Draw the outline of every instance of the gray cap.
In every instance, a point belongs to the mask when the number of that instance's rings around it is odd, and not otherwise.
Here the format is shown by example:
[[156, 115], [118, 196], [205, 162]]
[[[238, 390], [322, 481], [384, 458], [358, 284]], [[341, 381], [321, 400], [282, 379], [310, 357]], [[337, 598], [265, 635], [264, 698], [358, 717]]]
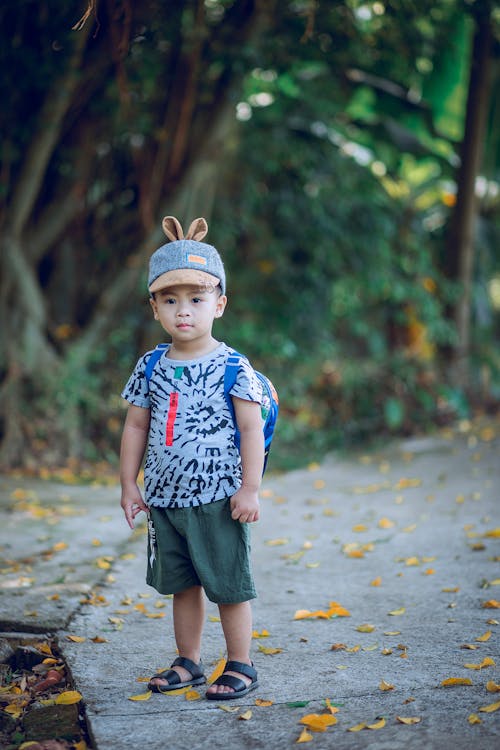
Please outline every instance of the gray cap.
[[[224, 295], [226, 290], [226, 283], [224, 267], [220, 256], [215, 247], [195, 239], [183, 238], [179, 223], [172, 217], [164, 217], [164, 228], [168, 237], [172, 236], [172, 232], [167, 228], [177, 226], [174, 230], [176, 237], [182, 237], [166, 244], [157, 249], [150, 258], [148, 284], [149, 291], [153, 293], [165, 287], [183, 284], [193, 284], [201, 286], [215, 286], [220, 285]], [[203, 233], [199, 232], [198, 237]]]

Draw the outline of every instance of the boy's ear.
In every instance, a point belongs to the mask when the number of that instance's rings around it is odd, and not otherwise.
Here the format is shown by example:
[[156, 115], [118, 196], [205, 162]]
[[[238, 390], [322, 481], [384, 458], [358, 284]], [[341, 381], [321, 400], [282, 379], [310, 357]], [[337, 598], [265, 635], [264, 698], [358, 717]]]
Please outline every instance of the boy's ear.
[[184, 235], [182, 227], [178, 219], [172, 216], [167, 216], [163, 218], [162, 226], [164, 231], [166, 235], [170, 241], [175, 241], [184, 239]]
[[218, 318], [222, 317], [223, 314], [227, 303], [227, 297], [224, 295], [220, 295], [217, 301], [216, 309], [215, 313], [215, 317]]
[[149, 300], [151, 307], [153, 311], [155, 321], [156, 320], [158, 320], [158, 314], [156, 302], [154, 298], [155, 297], [150, 297]]
[[208, 232], [208, 226], [206, 220], [203, 218], [196, 218], [191, 224], [186, 235], [186, 239], [191, 239], [197, 241], [201, 241], [205, 237]]

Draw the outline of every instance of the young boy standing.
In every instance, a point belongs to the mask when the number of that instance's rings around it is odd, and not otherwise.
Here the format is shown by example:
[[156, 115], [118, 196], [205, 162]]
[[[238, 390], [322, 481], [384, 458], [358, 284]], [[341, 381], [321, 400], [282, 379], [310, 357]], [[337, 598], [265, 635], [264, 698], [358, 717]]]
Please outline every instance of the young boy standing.
[[[121, 505], [131, 529], [140, 510], [148, 513], [148, 558], [147, 583], [163, 594], [173, 594], [174, 634], [179, 655], [168, 670], [155, 674], [148, 686], [157, 693], [206, 682], [200, 657], [202, 632], [205, 618], [204, 593], [218, 606], [227, 649], [227, 661], [224, 673], [206, 690], [207, 699], [226, 700], [243, 696], [258, 685], [257, 675], [250, 658], [252, 623], [250, 600], [256, 596], [250, 565], [249, 523], [259, 520], [258, 496], [264, 461], [264, 445], [260, 404], [263, 395], [260, 383], [248, 361], [242, 357], [236, 381], [230, 393], [241, 438], [239, 451], [234, 444], [234, 423], [224, 395], [224, 371], [231, 349], [212, 336], [213, 320], [222, 316], [227, 302], [225, 271], [217, 249], [201, 241], [209, 230], [204, 219], [195, 219], [185, 237], [181, 226], [173, 216], [163, 219], [163, 229], [171, 242], [160, 247], [150, 258], [148, 287], [153, 314], [172, 339], [150, 374], [146, 370], [151, 351], [140, 358], [122, 394], [129, 404], [121, 445]], [[146, 448], [145, 476], [145, 502], [136, 483]]]

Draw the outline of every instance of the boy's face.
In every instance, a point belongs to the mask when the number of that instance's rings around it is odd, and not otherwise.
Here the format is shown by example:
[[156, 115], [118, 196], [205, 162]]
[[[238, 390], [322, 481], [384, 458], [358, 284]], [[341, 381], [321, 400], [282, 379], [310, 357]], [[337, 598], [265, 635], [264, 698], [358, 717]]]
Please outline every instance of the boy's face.
[[155, 319], [159, 321], [164, 329], [171, 337], [173, 342], [192, 342], [211, 338], [214, 318], [221, 317], [226, 306], [227, 298], [212, 288], [206, 289], [191, 285], [179, 285], [159, 290], [150, 301]]

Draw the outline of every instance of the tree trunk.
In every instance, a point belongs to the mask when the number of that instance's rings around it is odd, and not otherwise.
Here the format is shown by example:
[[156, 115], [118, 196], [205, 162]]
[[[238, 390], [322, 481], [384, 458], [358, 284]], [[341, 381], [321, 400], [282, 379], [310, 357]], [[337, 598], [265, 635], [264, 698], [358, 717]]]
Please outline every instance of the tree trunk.
[[483, 7], [483, 12], [478, 13], [476, 20], [467, 103], [465, 127], [461, 151], [461, 164], [458, 177], [457, 198], [447, 242], [448, 271], [452, 279], [457, 280], [461, 288], [461, 293], [454, 310], [454, 317], [457, 333], [457, 342], [452, 353], [452, 376], [456, 385], [465, 388], [469, 385], [469, 362], [471, 346], [471, 304], [475, 253], [474, 232], [477, 213], [476, 180], [481, 164], [487, 114], [490, 100], [492, 59], [492, 24], [490, 11]]

